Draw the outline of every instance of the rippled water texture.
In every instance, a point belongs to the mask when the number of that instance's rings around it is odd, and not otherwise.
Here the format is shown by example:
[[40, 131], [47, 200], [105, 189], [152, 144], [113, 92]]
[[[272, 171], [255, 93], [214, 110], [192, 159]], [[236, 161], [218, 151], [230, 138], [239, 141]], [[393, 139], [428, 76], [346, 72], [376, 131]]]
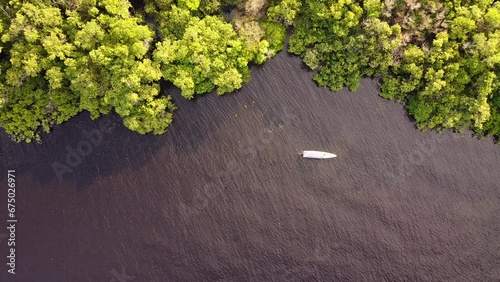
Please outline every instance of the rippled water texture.
[[[6, 169], [17, 169], [17, 275], [11, 276], [2, 268], [1, 281], [63, 282], [68, 281], [110, 282], [171, 281], [500, 281], [500, 148], [489, 139], [478, 140], [466, 134], [419, 132], [408, 118], [402, 106], [378, 97], [377, 82], [365, 79], [356, 93], [345, 91], [334, 93], [316, 86], [297, 58], [282, 54], [253, 71], [252, 80], [236, 93], [221, 97], [211, 94], [199, 97], [194, 101], [183, 101], [176, 90], [170, 88], [179, 107], [174, 123], [163, 136], [141, 136], [125, 129], [114, 116], [92, 121], [84, 114], [58, 127], [39, 144], [16, 145], [1, 133], [2, 185], [0, 215], [6, 216]], [[68, 158], [71, 164], [60, 182], [52, 167], [55, 162], [66, 165], [67, 148], [89, 153], [80, 160]], [[86, 141], [83, 131], [97, 129], [104, 120], [115, 124], [96, 145]], [[339, 155], [336, 159], [320, 161], [303, 159], [297, 154], [305, 149], [329, 151]], [[5, 260], [7, 245], [3, 234], [0, 249]]]

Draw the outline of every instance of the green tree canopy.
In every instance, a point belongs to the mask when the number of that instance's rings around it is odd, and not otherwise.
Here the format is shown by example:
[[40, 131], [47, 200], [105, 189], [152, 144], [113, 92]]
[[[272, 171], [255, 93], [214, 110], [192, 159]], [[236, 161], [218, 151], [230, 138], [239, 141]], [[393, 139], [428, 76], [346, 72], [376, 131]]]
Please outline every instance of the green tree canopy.
[[[290, 42], [290, 52], [302, 56], [304, 63], [316, 72], [314, 79], [322, 86], [327, 86], [335, 91], [345, 86], [352, 90], [356, 89], [360, 76], [380, 77], [383, 97], [396, 99], [405, 104], [420, 129], [432, 128], [437, 129], [450, 128], [458, 130], [468, 127], [480, 134], [500, 137], [499, 101], [500, 23], [500, 3], [492, 0], [470, 1], [429, 0], [424, 1], [416, 0], [388, 1], [372, 0], [320, 0], [316, 1], [304, 1], [299, 13], [293, 18], [295, 27]], [[276, 7], [284, 6], [285, 1], [280, 1]]]
[[257, 42], [257, 48], [251, 48], [242, 37], [238, 36], [232, 26], [216, 16], [208, 16], [201, 18], [192, 15], [189, 11], [173, 6], [171, 10], [161, 13], [161, 29], [164, 40], [158, 43], [154, 52], [154, 61], [161, 64], [161, 69], [164, 77], [182, 90], [182, 95], [190, 100], [194, 94], [205, 93], [217, 88], [217, 93], [222, 94], [230, 92], [240, 88], [243, 82], [249, 79], [248, 63], [252, 61], [261, 64], [265, 59], [269, 44], [264, 40]]
[[40, 129], [48, 132], [53, 125], [64, 122], [84, 110], [91, 112], [92, 119], [108, 113], [113, 109], [124, 118], [124, 124], [131, 129], [143, 133], [149, 132], [162, 133], [171, 121], [174, 107], [168, 97], [158, 97], [159, 89], [158, 81], [161, 77], [159, 66], [148, 58], [148, 53], [155, 34], [138, 18], [129, 13], [130, 2], [123, 0], [102, 0], [97, 5], [95, 1], [82, 1], [77, 4], [72, 1], [58, 1], [56, 5], [50, 1], [12, 1], [4, 10], [9, 13], [10, 22], [5, 27], [1, 38], [4, 49], [1, 54], [6, 57], [1, 62], [2, 71], [1, 76], [2, 105], [0, 109], [0, 125], [17, 141], [30, 141], [39, 138]]

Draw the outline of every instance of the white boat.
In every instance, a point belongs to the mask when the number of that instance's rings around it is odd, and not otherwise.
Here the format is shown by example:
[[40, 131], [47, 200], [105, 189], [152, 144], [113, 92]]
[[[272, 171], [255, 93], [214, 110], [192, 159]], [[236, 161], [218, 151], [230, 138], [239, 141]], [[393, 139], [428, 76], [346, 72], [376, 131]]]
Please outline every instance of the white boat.
[[337, 155], [331, 153], [319, 151], [304, 150], [301, 154], [304, 158], [320, 159], [324, 159], [333, 158], [337, 156]]

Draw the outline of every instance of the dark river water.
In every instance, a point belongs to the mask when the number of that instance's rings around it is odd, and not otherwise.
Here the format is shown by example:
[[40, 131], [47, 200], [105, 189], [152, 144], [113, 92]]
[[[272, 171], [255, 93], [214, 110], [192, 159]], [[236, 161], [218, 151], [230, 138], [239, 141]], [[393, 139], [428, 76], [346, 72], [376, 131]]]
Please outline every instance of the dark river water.
[[[500, 281], [500, 147], [490, 139], [479, 140], [466, 134], [419, 132], [408, 118], [402, 106], [378, 97], [377, 82], [365, 79], [356, 93], [345, 91], [334, 93], [316, 86], [298, 58], [282, 53], [263, 66], [253, 69], [252, 80], [236, 93], [221, 97], [211, 94], [198, 97], [195, 101], [182, 101], [177, 90], [169, 89], [179, 107], [173, 125], [161, 136], [141, 136], [126, 129], [115, 115], [91, 121], [86, 113], [56, 128], [43, 138], [43, 144], [15, 144], [2, 132], [0, 139], [1, 174], [0, 209], [1, 218], [0, 247], [2, 260], [1, 281], [67, 282], [240, 281]], [[16, 169], [16, 275], [7, 274], [8, 239], [7, 218], [7, 169]], [[306, 149], [329, 151], [339, 155], [336, 159], [318, 161], [301, 158], [298, 153]], [[85, 132], [93, 134], [90, 141]]]

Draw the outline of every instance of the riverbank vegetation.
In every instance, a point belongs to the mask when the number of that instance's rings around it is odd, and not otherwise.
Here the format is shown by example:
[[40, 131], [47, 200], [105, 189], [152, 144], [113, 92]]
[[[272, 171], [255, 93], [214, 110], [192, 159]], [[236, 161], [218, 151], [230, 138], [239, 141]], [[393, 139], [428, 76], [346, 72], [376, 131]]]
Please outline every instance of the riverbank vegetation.
[[364, 76], [379, 78], [383, 97], [403, 102], [420, 129], [438, 129], [451, 128], [455, 130], [470, 128], [480, 135], [500, 137], [500, 3], [492, 0], [445, 1], [439, 0], [375, 0], [353, 1], [349, 0], [319, 1], [303, 1], [298, 16], [295, 11], [287, 17], [286, 10], [282, 16], [284, 23], [296, 25], [290, 41], [290, 52], [301, 56], [306, 65], [317, 71], [314, 78], [320, 85], [327, 86], [336, 91], [345, 86], [354, 91], [358, 87], [360, 78]]
[[13, 0], [1, 6], [0, 15], [1, 46], [0, 61], [0, 125], [16, 141], [40, 140], [41, 131], [49, 132], [54, 125], [64, 122], [83, 111], [88, 111], [93, 119], [113, 110], [122, 117], [125, 127], [140, 133], [162, 134], [171, 122], [175, 108], [170, 96], [160, 93], [159, 81], [163, 79], [171, 82], [182, 90], [182, 95], [190, 100], [194, 95], [216, 90], [220, 95], [236, 90], [250, 77], [249, 63], [260, 64], [277, 52], [283, 37], [276, 35], [271, 23], [260, 26], [264, 1], [250, 1], [234, 15], [232, 22], [222, 16], [223, 10], [242, 1], [194, 0], [175, 1], [163, 0], [146, 1], [143, 6], [135, 9], [128, 0], [57, 0]]
[[361, 77], [380, 78], [381, 96], [404, 104], [420, 129], [472, 129], [479, 135], [500, 137], [500, 3], [492, 0], [329, 0], [150, 0], [134, 2], [134, 7], [128, 0], [13, 0], [2, 6], [0, 13], [0, 125], [16, 141], [40, 140], [40, 134], [84, 111], [90, 112], [92, 118], [114, 111], [122, 117], [125, 126], [139, 133], [163, 133], [172, 121], [175, 107], [167, 93], [160, 93], [159, 80], [167, 80], [182, 90], [182, 96], [188, 99], [214, 90], [220, 95], [239, 89], [250, 77], [249, 65], [263, 63], [283, 48], [286, 27], [292, 31], [288, 51], [301, 57], [305, 65], [315, 72], [314, 81], [335, 91], [347, 86], [351, 90], [357, 89]]

